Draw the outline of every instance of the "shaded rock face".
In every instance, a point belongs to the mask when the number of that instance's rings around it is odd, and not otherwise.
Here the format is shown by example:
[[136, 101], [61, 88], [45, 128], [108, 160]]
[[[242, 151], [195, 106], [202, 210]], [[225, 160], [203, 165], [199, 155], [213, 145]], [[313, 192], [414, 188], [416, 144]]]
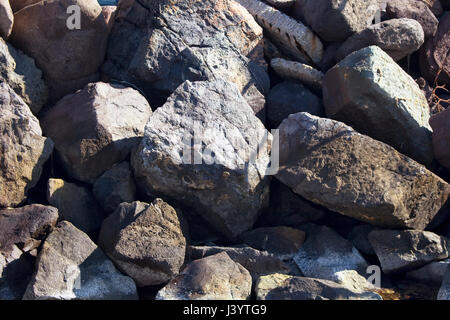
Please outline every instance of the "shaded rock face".
[[351, 53], [372, 45], [378, 46], [396, 61], [400, 60], [418, 50], [423, 44], [425, 40], [423, 29], [418, 21], [411, 19], [404, 18], [400, 19], [394, 19], [381, 22], [370, 26], [360, 32], [353, 35], [344, 42], [336, 53], [337, 62], [343, 59]]
[[285, 81], [279, 84], [278, 84], [271, 89], [267, 98], [267, 103], [266, 107], [267, 111], [267, 117], [269, 125], [273, 128], [277, 128], [283, 120], [291, 114], [301, 112], [307, 112], [313, 115], [322, 116], [324, 113], [322, 102], [316, 95], [306, 88], [300, 83], [296, 81]]
[[137, 299], [136, 287], [131, 278], [122, 275], [98, 247], [90, 240], [88, 236], [66, 221], [61, 221], [49, 236], [44, 243], [36, 262], [36, 269], [24, 295], [24, 300], [70, 300], [74, 299], [81, 300], [124, 300]]
[[15, 49], [12, 45], [5, 43], [0, 37], [0, 79], [8, 84], [23, 100], [30, 108], [33, 113], [37, 114], [45, 103], [46, 103], [48, 94], [48, 89], [46, 84], [42, 78], [42, 72], [36, 67], [34, 59], [30, 58], [19, 50]]
[[[435, 35], [439, 22], [429, 5], [427, 5], [426, 1], [408, 0], [390, 0], [387, 4], [386, 11], [389, 18], [406, 18], [413, 19], [419, 22], [423, 29], [425, 36], [425, 38], [429, 38]], [[439, 1], [435, 1], [436, 4]]]
[[58, 208], [61, 220], [66, 220], [85, 233], [91, 234], [99, 229], [104, 218], [104, 214], [94, 198], [91, 191], [84, 187], [73, 183], [68, 183], [61, 179], [49, 179], [47, 187], [47, 199], [50, 204]]
[[437, 300], [450, 300], [450, 267], [448, 267], [443, 280], [442, 284], [438, 293]]
[[138, 286], [145, 286], [162, 284], [168, 281], [178, 273], [185, 260], [186, 244], [186, 227], [180, 213], [161, 199], [157, 199], [150, 204], [140, 202], [124, 203], [120, 204], [116, 211], [104, 220], [99, 237], [99, 244], [120, 270], [134, 279]]
[[446, 272], [450, 265], [450, 259], [439, 261], [435, 261], [431, 262], [420, 268], [406, 273], [405, 277], [412, 280], [425, 283], [434, 286], [440, 286], [444, 279]]
[[439, 22], [438, 29], [434, 37], [427, 40], [425, 44], [420, 51], [420, 70], [423, 77], [428, 80], [431, 85], [438, 79], [438, 84], [448, 84], [450, 81], [450, 54], [448, 54], [450, 39], [450, 15], [448, 13], [441, 17]]
[[12, 30], [14, 19], [13, 13], [8, 0], [0, 0], [0, 37], [7, 39], [9, 36]]
[[331, 210], [373, 225], [394, 228], [407, 228], [424, 229], [449, 198], [450, 188], [447, 183], [411, 159], [397, 152], [390, 146], [358, 133], [345, 124], [329, 119], [319, 118], [303, 112], [289, 116], [280, 126], [280, 169], [275, 177], [288, 186], [296, 193]]
[[249, 272], [242, 266], [238, 263], [234, 262], [225, 252], [222, 252], [211, 256], [191, 262], [186, 267], [181, 273], [158, 292], [156, 299], [159, 300], [247, 300], [250, 296], [252, 283], [252, 279]]
[[429, 121], [431, 126], [433, 130], [433, 135], [432, 137], [434, 154], [436, 159], [445, 167], [450, 170], [450, 108], [447, 108], [446, 110], [432, 116]]
[[38, 120], [31, 112], [29, 108], [19, 96], [6, 84], [6, 83], [0, 82], [0, 152], [1, 156], [0, 167], [0, 207], [17, 206], [25, 200], [28, 190], [36, 185], [40, 177], [44, 163], [46, 162], [53, 150], [53, 144], [52, 140], [42, 136], [42, 132]]
[[80, 181], [91, 183], [108, 169], [127, 158], [130, 152], [139, 142], [143, 134], [145, 125], [152, 113], [151, 109], [145, 98], [132, 88], [127, 88], [120, 85], [99, 82], [89, 84], [83, 89], [74, 94], [64, 97], [41, 118], [41, 123], [45, 134], [54, 138], [56, 153], [64, 168], [71, 177]]
[[393, 230], [374, 230], [369, 235], [369, 240], [376, 253], [382, 268], [385, 273], [403, 272], [420, 267], [434, 260], [441, 260], [449, 257], [450, 253], [450, 240], [428, 231], [408, 230], [401, 231]]
[[352, 126], [355, 130], [392, 146], [402, 153], [425, 165], [430, 165], [433, 157], [431, 138], [431, 128], [429, 124], [430, 112], [427, 101], [423, 93], [413, 79], [384, 52], [378, 47], [372, 46], [360, 50], [350, 55], [326, 73], [323, 90], [325, 113], [329, 117]]
[[140, 88], [154, 105], [161, 105], [172, 92], [186, 80], [194, 81], [211, 80], [223, 78], [236, 84], [256, 113], [260, 112], [264, 104], [262, 93], [267, 93], [269, 86], [269, 80], [265, 69], [247, 57], [262, 49], [262, 30], [246, 10], [235, 1], [227, 0], [209, 0], [205, 1], [191, 0], [176, 1], [161, 0], [141, 2], [145, 7], [136, 2], [130, 7], [125, 19], [117, 21], [110, 37], [107, 59], [102, 70], [110, 77], [132, 83]]
[[105, 211], [111, 213], [123, 202], [132, 202], [136, 200], [136, 187], [129, 162], [123, 162], [115, 165], [96, 180], [93, 186], [93, 192], [96, 199]]
[[9, 0], [11, 7], [14, 13], [15, 13], [20, 10], [27, 6], [35, 4], [43, 0]]
[[366, 224], [362, 224], [364, 225], [359, 225], [354, 227], [349, 233], [347, 238], [361, 253], [368, 255], [374, 255], [376, 254], [373, 248], [368, 239], [369, 233], [375, 229], [372, 225]]
[[[268, 205], [268, 199], [270, 176], [266, 175], [268, 167], [272, 137], [257, 118], [235, 85], [221, 80], [213, 82], [193, 82], [187, 81], [177, 89], [164, 105], [155, 111], [147, 125], [144, 138], [132, 156], [131, 162], [138, 187], [150, 197], [155, 194], [167, 197], [198, 213], [222, 234], [230, 238], [234, 238], [252, 226], [258, 217], [260, 210]], [[259, 156], [256, 155], [256, 143], [260, 143]]]
[[354, 33], [362, 30], [371, 24], [376, 12], [379, 8], [377, 0], [350, 0], [346, 1], [334, 0], [297, 0], [295, 5], [294, 16], [303, 21], [308, 25], [323, 39], [330, 42], [344, 40]]
[[[15, 46], [23, 51], [28, 55], [35, 59], [37, 65], [43, 72], [50, 89], [50, 101], [55, 102], [65, 95], [73, 92], [98, 79], [98, 69], [103, 62], [107, 43], [108, 29], [99, 4], [95, 1], [87, 0], [52, 0], [39, 2], [34, 5], [28, 6], [14, 14], [14, 25], [10, 40]], [[68, 8], [73, 5], [80, 7], [81, 21], [80, 29], [76, 28], [69, 29], [67, 23], [71, 20]], [[30, 29], [30, 25], [38, 27]], [[48, 19], [49, 15], [55, 18]]]
[[358, 292], [350, 289], [341, 284], [328, 280], [305, 277], [300, 277], [281, 274], [273, 274], [260, 277], [256, 285], [255, 289], [258, 300], [382, 300], [381, 296], [374, 292], [367, 290]]

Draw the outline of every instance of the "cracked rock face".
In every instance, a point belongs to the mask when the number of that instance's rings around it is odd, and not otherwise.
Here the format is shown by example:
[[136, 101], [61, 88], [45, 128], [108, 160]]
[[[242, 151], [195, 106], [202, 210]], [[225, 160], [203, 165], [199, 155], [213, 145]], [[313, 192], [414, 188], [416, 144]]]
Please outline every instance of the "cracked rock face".
[[443, 180], [413, 160], [399, 153], [390, 146], [358, 133], [345, 124], [329, 119], [320, 118], [304, 113], [297, 113], [284, 120], [280, 126], [280, 169], [276, 177], [298, 194], [309, 200], [326, 207], [331, 210], [374, 225], [400, 229], [405, 228], [424, 229], [446, 202], [450, 194], [450, 186]]
[[53, 148], [53, 144], [52, 140], [42, 136], [42, 132], [37, 118], [32, 114], [30, 109], [8, 84], [3, 81], [0, 85], [0, 152], [1, 156], [0, 167], [0, 207], [16, 206], [22, 203], [26, 198], [28, 190], [36, 185], [41, 175], [44, 164], [51, 155]]
[[269, 79], [265, 69], [246, 57], [256, 55], [255, 51], [262, 50], [262, 30], [247, 11], [234, 0], [184, 0], [178, 1], [160, 0], [135, 2], [128, 10], [125, 19], [117, 21], [111, 35], [105, 64], [103, 70], [109, 77], [132, 83], [141, 89], [152, 103], [157, 106], [162, 104], [177, 87], [186, 80], [197, 81], [221, 78], [236, 84], [240, 91], [247, 99], [256, 113], [260, 112], [264, 104], [263, 94], [269, 90]]
[[[147, 124], [144, 137], [133, 156], [131, 162], [138, 187], [149, 196], [161, 195], [191, 209], [199, 214], [222, 234], [230, 238], [234, 238], [252, 226], [258, 217], [261, 209], [267, 206], [270, 178], [267, 174], [272, 137], [253, 113], [251, 109], [234, 84], [221, 80], [212, 82], [193, 82], [187, 81], [179, 87], [163, 106], [155, 111]], [[259, 154], [257, 154], [257, 143], [259, 143]]]

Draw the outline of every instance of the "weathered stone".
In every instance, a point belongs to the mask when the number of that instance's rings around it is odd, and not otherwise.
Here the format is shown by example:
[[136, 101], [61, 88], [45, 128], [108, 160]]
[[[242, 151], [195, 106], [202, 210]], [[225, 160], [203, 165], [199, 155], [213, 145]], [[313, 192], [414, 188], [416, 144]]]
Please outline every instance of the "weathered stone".
[[319, 63], [322, 58], [323, 52], [323, 45], [318, 37], [309, 29], [301, 23], [272, 7], [259, 0], [236, 0], [250, 12], [255, 18], [258, 23], [263, 26], [265, 30], [269, 33], [271, 40], [275, 43], [287, 54], [298, 61], [313, 64]]
[[438, 293], [437, 300], [450, 300], [450, 265], [447, 269], [445, 276], [439, 291]]
[[116, 20], [116, 25], [110, 37], [107, 58], [103, 70], [108, 76], [131, 83], [139, 87], [154, 106], [160, 106], [174, 90], [186, 80], [195, 81], [222, 79], [235, 83], [251, 105], [255, 113], [260, 112], [264, 104], [264, 95], [268, 92], [270, 84], [265, 68], [260, 66], [259, 62], [250, 60], [247, 56], [253, 56], [257, 50], [262, 52], [262, 30], [247, 11], [234, 0], [208, 0], [204, 1], [188, 0], [173, 1], [161, 0], [141, 2], [136, 1], [127, 9], [122, 11], [125, 18]]
[[[131, 162], [138, 187], [149, 196], [160, 195], [169, 198], [198, 213], [222, 234], [234, 238], [244, 231], [250, 229], [257, 218], [260, 210], [268, 204], [268, 197], [270, 177], [267, 176], [272, 136], [255, 116], [235, 85], [221, 80], [211, 82], [193, 82], [187, 81], [177, 89], [164, 105], [155, 111], [147, 124], [144, 138], [132, 156]], [[259, 143], [259, 157], [256, 153], [257, 147]]]
[[297, 0], [295, 6], [294, 13], [294, 17], [303, 21], [308, 25], [323, 39], [330, 42], [335, 41], [340, 41], [344, 40], [356, 32], [358, 32], [370, 25], [376, 13], [379, 8], [377, 0], [348, 0], [344, 2], [339, 0]]
[[54, 178], [48, 180], [47, 189], [47, 199], [50, 204], [58, 208], [61, 220], [66, 220], [72, 223], [76, 227], [82, 231], [89, 234], [99, 230], [104, 217], [104, 214], [94, 198], [91, 191], [84, 187], [71, 183], [66, 182], [61, 179], [52, 179]]
[[307, 112], [313, 115], [319, 116], [323, 116], [324, 111], [321, 99], [297, 81], [285, 81], [278, 84], [271, 89], [268, 96], [266, 105], [268, 122], [271, 128], [277, 128], [285, 118], [286, 118], [291, 114], [301, 112]]
[[190, 260], [198, 260], [224, 251], [233, 261], [240, 264], [249, 271], [254, 281], [256, 281], [260, 276], [275, 273], [287, 273], [290, 271], [289, 266], [274, 255], [265, 251], [260, 251], [247, 246], [237, 247], [202, 246], [190, 246], [188, 249]]
[[424, 32], [425, 38], [429, 38], [434, 36], [437, 30], [438, 25], [439, 21], [433, 13], [429, 5], [427, 5], [425, 1], [409, 0], [389, 0], [387, 3], [387, 7], [386, 9], [388, 17], [392, 19], [399, 18], [406, 18], [413, 19], [420, 23], [422, 27]]
[[262, 251], [266, 251], [270, 253], [283, 258], [286, 257], [290, 257], [297, 253], [299, 249], [305, 241], [305, 233], [304, 231], [288, 227], [278, 226], [280, 227], [270, 227], [253, 229], [244, 233], [240, 236], [243, 242], [254, 248]]
[[175, 278], [159, 291], [156, 297], [157, 300], [247, 300], [251, 292], [252, 279], [248, 271], [238, 263], [234, 262], [225, 252], [222, 252], [202, 259], [196, 260], [188, 264], [181, 274]]
[[288, 186], [296, 193], [331, 210], [373, 225], [394, 228], [407, 228], [424, 229], [448, 199], [450, 194], [450, 186], [443, 180], [409, 158], [399, 153], [389, 146], [357, 132], [345, 124], [329, 119], [319, 118], [303, 112], [289, 116], [279, 127], [280, 154], [279, 152], [280, 169], [275, 177]]
[[431, 136], [431, 128], [429, 124], [430, 112], [427, 101], [423, 93], [413, 79], [382, 50], [378, 47], [372, 46], [360, 50], [350, 55], [325, 74], [323, 92], [325, 112], [328, 117], [345, 123], [361, 133], [388, 144], [392, 146], [402, 153], [425, 165], [430, 165], [433, 158]]
[[[43, 72], [49, 87], [49, 98], [51, 102], [55, 102], [65, 95], [73, 92], [98, 79], [98, 69], [102, 64], [106, 50], [108, 30], [105, 20], [101, 19], [102, 11], [97, 1], [87, 0], [47, 0], [26, 7], [14, 14], [14, 24], [10, 39], [14, 45], [36, 60], [36, 64]], [[74, 5], [78, 6], [80, 14], [81, 26], [69, 29], [67, 24], [74, 23], [68, 8]], [[30, 29], [30, 25], [36, 27]]]
[[433, 130], [432, 140], [433, 142], [433, 149], [435, 157], [442, 165], [448, 169], [450, 169], [450, 108], [445, 109], [447, 110], [441, 112], [434, 115], [430, 118], [429, 122]]
[[51, 139], [44, 138], [38, 120], [31, 112], [29, 108], [19, 96], [7, 84], [1, 81], [0, 86], [0, 152], [1, 156], [0, 167], [0, 207], [17, 206], [25, 200], [28, 190], [36, 185], [42, 172], [43, 165], [50, 156], [53, 148], [53, 143]]
[[374, 230], [369, 235], [369, 240], [373, 247], [381, 264], [382, 269], [386, 273], [405, 272], [422, 266], [432, 261], [445, 259], [450, 256], [450, 240], [428, 231], [408, 230]]
[[374, 292], [367, 290], [358, 292], [349, 289], [342, 285], [332, 281], [305, 277], [295, 277], [283, 274], [272, 274], [259, 278], [255, 289], [258, 300], [382, 300], [381, 296]]
[[36, 67], [33, 59], [27, 56], [19, 50], [16, 50], [12, 45], [5, 43], [0, 37], [0, 79], [8, 84], [24, 101], [30, 108], [33, 113], [37, 114], [45, 103], [46, 103], [48, 94], [48, 89], [42, 78], [42, 72]]
[[8, 38], [12, 30], [14, 19], [13, 13], [8, 0], [0, 0], [0, 37], [6, 39]]
[[450, 265], [450, 258], [442, 261], [435, 261], [431, 262], [420, 268], [406, 273], [405, 277], [412, 280], [425, 283], [431, 285], [440, 285], [443, 281], [446, 271]]
[[88, 236], [66, 221], [61, 221], [45, 241], [37, 259], [35, 272], [24, 295], [24, 300], [45, 300], [49, 299], [66, 300], [76, 299], [81, 300], [114, 300], [137, 299], [136, 287], [132, 279], [121, 274], [99, 248], [90, 240]]
[[322, 90], [322, 82], [324, 74], [310, 66], [299, 62], [291, 61], [279, 58], [271, 59], [271, 66], [279, 76], [285, 79], [297, 80], [315, 89]]
[[360, 32], [353, 35], [344, 42], [336, 53], [336, 58], [339, 62], [351, 53], [366, 47], [374, 45], [380, 47], [384, 51], [395, 61], [400, 60], [418, 50], [423, 44], [425, 40], [423, 30], [419, 22], [415, 20], [406, 18], [394, 19], [381, 22], [370, 26]]
[[120, 162], [127, 158], [130, 152], [139, 142], [143, 134], [145, 125], [152, 113], [151, 109], [146, 99], [135, 90], [118, 85], [99, 82], [89, 84], [83, 89], [74, 94], [64, 97], [41, 118], [41, 124], [46, 135], [54, 139], [56, 152], [62, 165], [71, 177], [80, 181], [91, 183], [98, 177], [115, 164]]
[[186, 229], [180, 213], [161, 199], [157, 199], [150, 204], [140, 202], [124, 203], [120, 204], [116, 211], [104, 220], [99, 237], [99, 244], [118, 267], [123, 272], [133, 278], [138, 286], [158, 285], [167, 282], [178, 273], [185, 260], [186, 242]]

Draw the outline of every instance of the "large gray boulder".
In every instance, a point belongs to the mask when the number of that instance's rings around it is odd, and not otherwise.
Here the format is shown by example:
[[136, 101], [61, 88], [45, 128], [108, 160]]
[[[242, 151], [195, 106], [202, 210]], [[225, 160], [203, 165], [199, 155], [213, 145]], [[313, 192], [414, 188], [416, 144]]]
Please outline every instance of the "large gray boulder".
[[54, 139], [55, 143], [56, 154], [63, 167], [72, 178], [84, 182], [93, 183], [98, 177], [115, 164], [124, 160], [129, 156], [130, 152], [139, 142], [143, 134], [145, 125], [152, 113], [150, 106], [144, 97], [136, 90], [119, 85], [99, 82], [88, 84], [85, 88], [65, 97], [43, 115], [41, 122], [45, 134]]
[[407, 228], [424, 229], [446, 202], [450, 194], [450, 187], [446, 182], [411, 159], [399, 153], [390, 146], [359, 133], [345, 124], [329, 119], [320, 118], [304, 113], [297, 113], [284, 120], [280, 126], [280, 168], [276, 177], [298, 194], [309, 200], [326, 207], [331, 210], [373, 225], [394, 228]]
[[431, 128], [428, 122], [430, 117], [430, 110], [426, 98], [415, 81], [387, 54], [377, 46], [372, 46], [360, 50], [350, 55], [327, 72], [324, 79], [323, 91], [325, 112], [328, 117], [346, 123], [359, 132], [386, 143], [392, 146], [402, 153], [425, 165], [430, 165], [433, 158], [431, 136]]
[[157, 199], [150, 204], [140, 202], [122, 203], [113, 214], [104, 220], [99, 237], [99, 244], [105, 252], [123, 272], [133, 278], [138, 286], [158, 285], [165, 283], [178, 274], [185, 260], [187, 239], [185, 237], [187, 232], [185, 224], [180, 213], [161, 199]]
[[43, 137], [39, 122], [25, 103], [13, 90], [6, 82], [0, 82], [0, 152], [1, 156], [0, 167], [0, 207], [16, 206], [22, 203], [26, 198], [28, 190], [36, 185], [41, 175], [44, 164], [51, 155], [53, 148], [53, 143], [51, 139]]
[[136, 287], [132, 279], [121, 274], [99, 248], [92, 242], [88, 236], [66, 221], [61, 221], [44, 243], [36, 262], [36, 269], [25, 293], [23, 299], [28, 300], [131, 300], [137, 299]]
[[251, 227], [258, 217], [260, 210], [268, 204], [269, 182], [271, 177], [267, 176], [272, 137], [256, 117], [236, 86], [222, 80], [211, 82], [193, 82], [187, 81], [177, 89], [164, 105], [155, 111], [147, 124], [144, 138], [132, 156], [131, 162], [138, 187], [149, 196], [160, 195], [191, 209], [199, 214], [221, 233], [230, 238], [234, 238]]

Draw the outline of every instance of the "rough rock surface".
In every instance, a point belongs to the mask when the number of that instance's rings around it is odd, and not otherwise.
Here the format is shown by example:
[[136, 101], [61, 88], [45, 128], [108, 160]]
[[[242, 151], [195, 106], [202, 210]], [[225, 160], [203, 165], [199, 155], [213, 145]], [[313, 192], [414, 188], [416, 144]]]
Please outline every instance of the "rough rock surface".
[[[98, 78], [98, 69], [102, 64], [106, 50], [108, 30], [105, 20], [101, 19], [102, 13], [101, 8], [97, 1], [85, 0], [51, 0], [40, 2], [16, 12], [14, 16], [14, 26], [10, 38], [11, 43], [36, 60], [36, 64], [43, 72], [49, 86], [49, 98], [51, 102], [55, 102], [65, 95], [73, 92]], [[81, 22], [80, 28], [69, 29], [67, 23], [71, 21], [71, 14], [66, 13], [71, 5], [76, 5], [80, 8]], [[49, 15], [58, 18], [48, 19]], [[38, 26], [33, 29], [29, 25]]]
[[305, 277], [296, 277], [283, 274], [272, 274], [259, 278], [255, 289], [258, 300], [383, 300], [377, 293], [368, 290], [360, 292], [354, 291], [347, 288], [341, 284], [328, 280]]
[[428, 231], [408, 230], [399, 231], [397, 230], [374, 230], [369, 235], [369, 240], [376, 253], [384, 273], [403, 272], [418, 268], [432, 261], [445, 259], [450, 256], [450, 240]]
[[242, 266], [238, 263], [234, 262], [225, 252], [222, 252], [211, 256], [191, 262], [186, 267], [181, 273], [158, 292], [156, 299], [161, 300], [247, 300], [250, 296], [252, 283], [252, 279], [249, 272]]
[[123, 272], [133, 278], [138, 286], [158, 285], [167, 282], [177, 274], [184, 262], [186, 249], [185, 226], [180, 213], [161, 199], [157, 199], [150, 204], [140, 202], [124, 203], [120, 204], [116, 211], [104, 220], [99, 237], [99, 244], [105, 252]]
[[33, 113], [37, 114], [45, 103], [46, 103], [48, 95], [48, 89], [46, 84], [42, 78], [42, 72], [36, 67], [34, 59], [30, 58], [19, 50], [15, 49], [12, 45], [5, 43], [0, 37], [0, 80], [6, 82], [24, 101], [30, 108]]
[[381, 49], [375, 45], [360, 50], [350, 55], [325, 74], [323, 91], [325, 112], [328, 117], [346, 123], [362, 134], [366, 134], [375, 139], [386, 143], [392, 146], [402, 153], [423, 164], [430, 165], [433, 158], [431, 136], [431, 128], [429, 124], [430, 112], [426, 98], [415, 81]]
[[0, 38], [2, 38], [7, 39], [9, 36], [12, 30], [14, 19], [13, 13], [8, 0], [0, 0]]
[[[131, 162], [138, 187], [149, 196], [161, 195], [190, 208], [197, 212], [217, 230], [226, 236], [234, 238], [251, 227], [258, 217], [260, 209], [267, 205], [270, 179], [267, 175], [272, 137], [255, 116], [235, 85], [221, 80], [211, 82], [193, 82], [187, 81], [177, 89], [164, 105], [155, 111], [147, 124], [144, 138], [132, 156]], [[256, 144], [260, 145], [258, 157]]]
[[42, 132], [38, 120], [31, 112], [29, 108], [19, 96], [7, 84], [1, 81], [0, 86], [0, 152], [1, 156], [0, 167], [0, 207], [17, 206], [25, 200], [28, 190], [36, 185], [42, 172], [43, 165], [50, 156], [53, 149], [53, 144], [52, 140], [42, 136]]
[[24, 300], [70, 300], [74, 299], [81, 300], [124, 300], [137, 299], [136, 287], [132, 279], [121, 274], [99, 248], [90, 240], [88, 236], [66, 221], [61, 221], [45, 241], [37, 259], [35, 272], [24, 296]]
[[298, 194], [313, 202], [323, 205], [331, 210], [374, 225], [395, 228], [407, 228], [424, 229], [449, 198], [450, 188], [446, 182], [409, 158], [399, 153], [389, 146], [359, 133], [342, 123], [329, 119], [319, 118], [303, 112], [289, 116], [280, 126], [280, 168], [276, 177]]
[[317, 90], [322, 90], [322, 83], [324, 75], [321, 71], [317, 70], [310, 66], [299, 62], [291, 61], [286, 60], [281, 58], [276, 58], [271, 60], [271, 66], [279, 76], [285, 79], [297, 80]]
[[150, 106], [144, 97], [136, 90], [119, 85], [98, 82], [89, 84], [83, 89], [62, 99], [41, 118], [41, 124], [46, 135], [54, 139], [57, 156], [65, 169], [70, 176], [80, 181], [91, 183], [98, 177], [115, 164], [120, 162], [127, 158], [130, 152], [139, 142], [143, 134], [145, 125], [152, 113]]
[[126, 161], [115, 165], [96, 180], [93, 186], [93, 192], [95, 197], [99, 203], [106, 212], [111, 213], [123, 202], [132, 202], [136, 200], [136, 187], [129, 162]]
[[297, 0], [295, 5], [294, 16], [303, 21], [308, 25], [323, 39], [330, 42], [337, 41], [343, 41], [354, 33], [362, 30], [370, 25], [379, 7], [378, 0], [349, 0], [344, 2], [339, 0]]
[[443, 166], [450, 170], [450, 108], [445, 109], [447, 110], [441, 112], [434, 115], [430, 118], [429, 122], [433, 130], [432, 140], [433, 144], [433, 149], [435, 157]]
[[60, 219], [71, 222], [75, 227], [88, 234], [92, 234], [94, 232], [99, 230], [104, 217], [104, 214], [94, 198], [92, 192], [85, 187], [72, 183], [65, 182], [64, 180], [51, 178], [48, 182], [47, 187], [47, 198], [48, 202], [59, 210]]
[[437, 300], [450, 300], [450, 267], [448, 267], [443, 281], [440, 289], [438, 293]]
[[351, 53], [372, 45], [378, 46], [396, 61], [400, 60], [418, 50], [423, 44], [425, 40], [423, 30], [420, 24], [416, 20], [405, 18], [399, 19], [392, 19], [375, 24], [368, 27], [362, 31], [353, 35], [344, 42], [336, 53], [336, 58], [339, 62]]

